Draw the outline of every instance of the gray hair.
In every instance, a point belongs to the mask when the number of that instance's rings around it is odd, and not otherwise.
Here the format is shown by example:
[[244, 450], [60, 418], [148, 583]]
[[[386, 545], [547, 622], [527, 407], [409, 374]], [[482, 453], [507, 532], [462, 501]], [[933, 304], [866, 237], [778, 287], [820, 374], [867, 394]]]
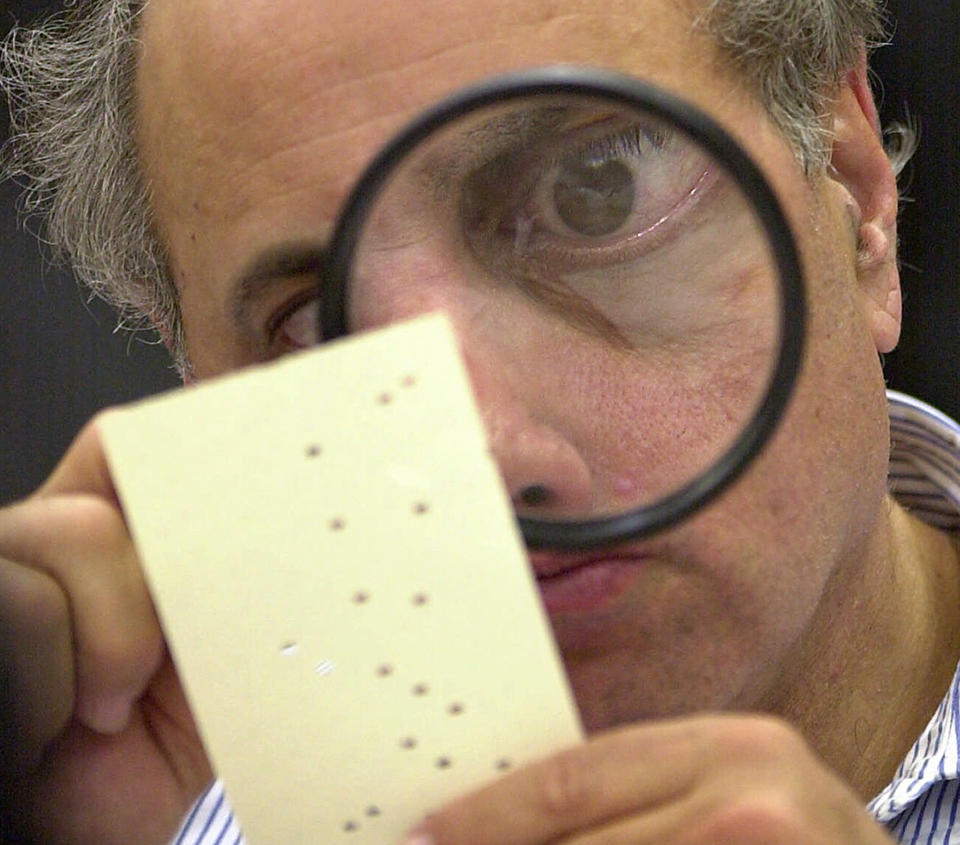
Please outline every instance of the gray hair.
[[823, 117], [828, 98], [841, 76], [858, 62], [864, 43], [869, 48], [879, 44], [883, 30], [877, 0], [708, 0], [701, 19], [748, 80], [754, 84], [756, 92], [777, 126], [798, 152], [805, 169], [811, 175], [822, 169], [828, 155], [830, 136]]
[[154, 225], [149, 189], [141, 175], [135, 135], [136, 116], [135, 79], [138, 50], [137, 20], [146, 0], [92, 0], [78, 4], [70, 0], [65, 12], [34, 29], [15, 28], [0, 47], [0, 86], [9, 101], [12, 134], [2, 156], [3, 174], [22, 183], [21, 212], [44, 219], [42, 238], [53, 250], [53, 258], [68, 259], [82, 283], [117, 309], [120, 329], [157, 328], [168, 343], [175, 365], [183, 375], [189, 371], [177, 293], [170, 272], [167, 250]]
[[[118, 309], [122, 327], [156, 326], [166, 337], [178, 369], [187, 374], [189, 367], [178, 300], [165, 247], [154, 223], [149, 186], [144, 183], [135, 143], [135, 76], [138, 53], [137, 22], [146, 0], [69, 0], [66, 12], [34, 30], [15, 28], [0, 49], [0, 84], [10, 104], [12, 139], [5, 156], [5, 171], [24, 185], [23, 211], [45, 217], [44, 237], [60, 256], [68, 257], [83, 283]], [[749, 81], [781, 132], [792, 144], [807, 175], [823, 173], [830, 138], [823, 117], [841, 75], [856, 64], [861, 48], [879, 43], [883, 31], [880, 0], [706, 0], [698, 23], [710, 31]]]

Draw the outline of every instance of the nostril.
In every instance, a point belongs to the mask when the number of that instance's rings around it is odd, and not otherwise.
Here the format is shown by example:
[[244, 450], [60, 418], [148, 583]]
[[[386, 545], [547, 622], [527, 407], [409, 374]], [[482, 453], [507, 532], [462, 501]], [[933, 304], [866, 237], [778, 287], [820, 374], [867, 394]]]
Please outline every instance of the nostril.
[[529, 507], [541, 506], [547, 504], [553, 497], [550, 489], [543, 485], [530, 485], [521, 490], [518, 496], [520, 503]]

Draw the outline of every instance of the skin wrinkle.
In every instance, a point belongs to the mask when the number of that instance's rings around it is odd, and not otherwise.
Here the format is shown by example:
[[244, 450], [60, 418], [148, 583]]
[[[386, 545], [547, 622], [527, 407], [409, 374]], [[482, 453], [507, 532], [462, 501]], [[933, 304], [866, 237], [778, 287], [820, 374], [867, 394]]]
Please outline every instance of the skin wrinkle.
[[[388, 62], [362, 80], [334, 81], [326, 86], [322, 99], [337, 99], [351, 101], [353, 97], [351, 85], [369, 87], [369, 83], [385, 78], [392, 84], [381, 87], [381, 101], [377, 103], [381, 111], [396, 101], [395, 91], [404, 87], [395, 83], [404, 76], [416, 75], [422, 66], [443, 58], [446, 65], [461, 65], [462, 53], [469, 52], [474, 42], [473, 33], [465, 33], [460, 43], [445, 46], [428, 53], [412, 64], [397, 58], [394, 62]], [[285, 63], [276, 59], [287, 55], [288, 49], [278, 47], [275, 52], [267, 51], [256, 64], [262, 69], [258, 75], [262, 83], [268, 86], [272, 77], [284, 79]], [[531, 23], [513, 34], [513, 41], [539, 34], [539, 29], [549, 21], [552, 25], [563, 26], [568, 25], [577, 26], [579, 21], [592, 19], [603, 20], [600, 16], [569, 15], [556, 18], [549, 17]], [[330, 44], [320, 44], [314, 51], [318, 59], [331, 49]], [[324, 72], [328, 63], [321, 61], [311, 61], [318, 69], [318, 75], [326, 76]], [[351, 131], [359, 126], [346, 115], [344, 119]], [[492, 46], [499, 44], [499, 40], [495, 37], [487, 42]], [[321, 102], [313, 103], [313, 109], [322, 106]], [[245, 129], [246, 125], [241, 123], [239, 129]], [[299, 57], [290, 61], [302, 61]], [[251, 116], [250, 123], [256, 119]]]
[[[830, 600], [864, 583], [866, 566], [888, 554], [891, 537], [872, 531], [884, 496], [885, 444], [883, 385], [873, 340], [863, 320], [863, 298], [840, 196], [805, 178], [794, 155], [742, 81], [716, 59], [707, 41], [689, 36], [689, 18], [670, 15], [661, 2], [634, 0], [645, 26], [626, 33], [564, 24], [557, 12], [591, 3], [550, 3], [551, 22], [532, 42], [522, 24], [543, 4], [476, 2], [451, 10], [437, 0], [419, 0], [401, 13], [429, 22], [404, 39], [376, 40], [394, 26], [398, 9], [360, 0], [348, 10], [330, 9], [330, 43], [342, 46], [342, 59], [314, 69], [309, 49], [302, 69], [294, 53], [282, 68], [294, 81], [285, 94], [280, 76], [239, 115], [241, 134], [217, 102], [252, 87], [243, 74], [257, 72], [258, 41], [212, 39], [220, 56], [192, 67], [179, 53], [146, 55], [152, 88], [141, 87], [145, 155], [155, 181], [183, 191], [165, 195], [158, 209], [176, 257], [192, 280], [183, 297], [187, 333], [204, 377], [258, 360], [257, 342], [230, 329], [223, 313], [237, 269], [273, 243], [322, 236], [346, 188], [401, 115], [416, 111], [453, 87], [521, 65], [602, 57], [605, 62], [687, 94], [720, 118], [763, 166], [801, 239], [802, 259], [813, 281], [810, 350], [788, 417], [768, 448], [744, 479], [697, 517], [662, 538], [638, 588], [608, 613], [589, 619], [562, 615], [551, 620], [590, 729], [700, 708], [756, 707], [772, 702], [802, 728], [826, 725], [820, 751], [848, 777], [855, 773], [848, 728], [861, 715], [847, 692], [874, 679], [878, 666], [856, 655], [866, 627], [863, 611]], [[376, 326], [437, 306], [447, 310], [455, 324], [490, 435], [512, 490], [562, 480], [529, 475], [530, 454], [556, 464], [572, 451], [589, 470], [590, 495], [601, 502], [624, 476], [644, 482], [643, 455], [671, 453], [636, 425], [636, 416], [687, 452], [727, 414], [721, 386], [701, 398], [690, 419], [626, 392], [629, 365], [588, 336], [535, 324], [520, 292], [495, 304], [472, 290], [431, 276], [372, 288], [361, 325]], [[153, 0], [145, 37], [192, 50], [163, 32], [188, 32], [202, 44], [205, 30], [179, 26], [178, 19], [221, 8], [214, 0]], [[290, 16], [290, 39], [309, 42], [302, 21], [292, 22], [300, 0], [272, 0], [261, 9], [245, 7], [243, 27], [255, 34], [259, 14]], [[399, 77], [388, 120], [379, 110], [385, 89], [376, 64], [403, 60], [417, 70]], [[875, 589], [873, 616], [883, 619], [891, 640], [897, 643], [901, 596]], [[830, 707], [810, 698], [811, 690], [825, 688], [836, 664], [853, 667]], [[356, 51], [355, 16], [364, 12], [375, 18], [363, 51]], [[649, 385], [653, 394], [675, 398], [669, 369]], [[193, 78], [189, 99], [177, 102], [178, 125], [164, 125], [172, 101]], [[498, 15], [494, 42], [485, 40], [477, 20]], [[472, 28], [481, 33], [472, 45], [442, 50]], [[697, 376], [710, 384], [710, 358], [696, 358]], [[225, 56], [251, 53], [244, 66], [221, 64]], [[265, 314], [285, 299], [279, 295], [256, 308]], [[197, 152], [192, 138], [223, 140]], [[934, 685], [917, 679], [911, 688], [929, 693]], [[878, 726], [891, 724], [890, 711], [876, 715]], [[830, 632], [818, 642], [814, 630]]]
[[[39, 195], [64, 175], [70, 183], [52, 199], [52, 233], [76, 259], [85, 281], [99, 294], [123, 307], [122, 323], [130, 327], [146, 315], [172, 338], [178, 366], [187, 366], [178, 342], [182, 334], [177, 304], [170, 295], [165, 250], [151, 232], [146, 199], [130, 195], [140, 187], [140, 175], [116, 157], [128, 158], [123, 142], [109, 135], [61, 146], [62, 130], [83, 132], [83, 115], [112, 124], [119, 105], [108, 98], [91, 102], [88, 80], [94, 61], [115, 79], [122, 80], [139, 42], [139, 3], [128, 11], [125, 0], [105, 0], [90, 11], [82, 33], [23, 33], [10, 41], [13, 77], [3, 81], [12, 87], [11, 101], [26, 108], [15, 115], [27, 133], [21, 136], [31, 179], [36, 179], [28, 204], [45, 204]], [[849, 22], [843, 9], [825, 4], [825, 17], [811, 20], [809, 8], [794, 0], [786, 0], [774, 20], [766, 7], [742, 0], [728, 2], [696, 0], [668, 3], [662, 7], [684, 15], [698, 32], [713, 32], [729, 45], [738, 44], [746, 51], [759, 50], [761, 56], [782, 55], [782, 45], [798, 31], [832, 33], [835, 20], [839, 40], [820, 56], [821, 46], [803, 42], [796, 70], [807, 80], [831, 79], [838, 61], [850, 62], [851, 33], [840, 35], [843, 26], [866, 27], [876, 41], [866, 2], [850, 0], [853, 17]], [[815, 157], [808, 143], [827, 136], [808, 125], [809, 100], [805, 86], [784, 90], [777, 62], [759, 66], [762, 89], [774, 93], [770, 104], [787, 123], [783, 128], [802, 145], [798, 151], [809, 163]], [[561, 4], [531, 3], [523, 10], [523, 25], [556, 17]], [[106, 166], [104, 183], [94, 185], [79, 172], [94, 158]], [[271, 44], [279, 43], [280, 21], [248, 31], [259, 38], [257, 48], [264, 49], [264, 32], [269, 31]], [[639, 17], [632, 2], [621, 2], [614, 13], [627, 23]], [[392, 18], [381, 30], [388, 34], [387, 47], [396, 48], [391, 35], [407, 20]], [[223, 3], [217, 7], [234, 32], [241, 30], [237, 19]], [[499, 8], [483, 24], [511, 23], [507, 11]], [[329, 27], [303, 27], [313, 45]], [[57, 74], [59, 84], [55, 93], [43, 89], [46, 74]], [[469, 19], [470, 7], [462, 3], [456, 10], [457, 21]], [[756, 33], [769, 28], [773, 41], [756, 44]], [[733, 25], [724, 27], [714, 13], [721, 6]], [[386, 52], [381, 49], [364, 55], [360, 57], [370, 62]], [[125, 98], [129, 92], [120, 80], [116, 93]], [[328, 37], [323, 43], [330, 50], [337, 41]], [[359, 30], [366, 32], [370, 20], [364, 19]], [[111, 194], [97, 198], [102, 186]], [[416, 37], [429, 28], [418, 27]]]
[[[684, 723], [705, 743], [686, 751], [704, 780], [692, 825], [676, 835], [733, 840], [729, 808], [750, 825], [767, 800], [798, 798], [810, 828], [790, 814], [774, 842], [819, 832], [817, 811], [840, 814], [848, 824], [868, 824], [861, 802], [881, 787], [920, 731], [953, 675], [960, 647], [957, 545], [908, 517], [884, 492], [889, 441], [883, 379], [876, 352], [889, 348], [900, 322], [891, 251], [895, 238], [882, 225], [893, 196], [857, 71], [829, 104], [834, 127], [834, 172], [810, 180], [743, 81], [709, 65], [702, 42], [687, 38], [669, 0], [632, 0], [646, 27], [629, 32], [632, 50], [610, 48], [624, 69], [694, 95], [739, 135], [770, 178], [794, 228], [810, 282], [809, 348], [786, 418], [760, 459], [735, 485], [694, 519], [642, 546], [648, 556], [624, 593], [597, 612], [554, 612], [550, 618], [590, 737], [566, 753], [575, 799], [577, 785], [595, 785], [599, 798], [619, 796], [632, 820], [641, 790], [615, 788], [648, 775], [665, 783], [668, 757], [630, 746], [630, 737], [667, 738], [671, 723], [638, 725], [637, 720], [719, 709], [767, 709], [801, 731], [745, 713], [731, 719], [708, 713]], [[140, 86], [144, 136], [163, 137], [144, 156], [167, 192], [162, 223], [184, 283], [182, 301], [191, 345], [203, 377], [275, 357], [285, 348], [264, 339], [270, 319], [311, 292], [310, 279], [281, 274], [250, 291], [249, 310], [239, 326], [229, 308], [242, 289], [237, 270], [281, 244], [324, 236], [343, 192], [392, 127], [448, 87], [543, 58], [607, 60], [610, 44], [623, 46], [623, 32], [606, 32], [567, 11], [604, 9], [603, 0], [150, 0], [164, 14], [164, 84]], [[475, 285], [461, 252], [427, 247], [395, 275], [387, 260], [354, 283], [360, 308], [355, 327], [372, 329], [436, 307], [448, 312], [458, 338], [506, 488], [517, 495], [541, 487], [544, 513], [606, 506], [655, 486], [661, 466], [684, 472], [728, 432], [739, 395], [750, 395], [750, 353], [763, 356], [769, 329], [750, 330], [750, 287], [742, 230], [717, 227], [703, 249], [681, 257], [676, 278], [665, 260], [648, 275], [658, 295], [636, 301], [582, 284], [632, 281], [614, 265], [569, 278], [574, 291], [591, 291], [601, 311], [671, 343], [629, 356], [534, 305], [516, 285]], [[209, 774], [199, 741], [152, 719], [155, 739], [170, 753], [150, 756], [162, 770], [180, 766], [174, 779], [126, 756], [112, 772], [93, 754], [74, 778], [76, 790], [52, 781], [46, 798], [83, 816], [73, 835], [42, 832], [43, 841], [105, 840], [96, 831], [119, 821], [128, 825], [115, 841], [163, 841]], [[492, 787], [494, 801], [461, 800], [481, 818], [485, 812], [491, 840], [563, 838], [570, 830], [523, 834], [524, 790]], [[720, 288], [702, 320], [685, 321], [676, 283], [711, 270]], [[468, 811], [444, 830], [445, 811], [432, 815], [438, 842], [479, 835]], [[830, 824], [823, 841], [879, 841], [880, 829], [845, 836]], [[329, 12], [322, 59], [309, 50], [319, 16]], [[162, 714], [181, 715], [189, 728], [186, 704], [160, 694]], [[402, 59], [399, 84], [369, 70]], [[209, 39], [220, 63], [213, 71], [199, 48]], [[64, 815], [38, 810], [38, 823], [58, 826]], [[632, 840], [635, 827], [590, 832]], [[508, 786], [536, 786], [520, 768]], [[464, 31], [477, 33], [476, 47], [454, 44]], [[197, 59], [189, 68], [182, 61], [185, 40]], [[604, 728], [631, 723], [630, 730], [596, 736]], [[564, 804], [564, 769], [553, 805]], [[500, 40], [483, 39], [491, 17]], [[529, 20], [549, 21], [530, 39]], [[749, 286], [733, 297], [724, 280]], [[332, 74], [350, 87], [323, 88]], [[112, 722], [111, 706], [89, 718]], [[417, 232], [417, 226], [390, 228], [383, 234]], [[278, 62], [278, 44], [297, 47]], [[391, 101], [386, 124], [376, 104]]]
[[[353, 95], [348, 83], [339, 83], [335, 80], [324, 87], [324, 91], [329, 93], [329, 97], [321, 92], [317, 97], [304, 103], [304, 107], [314, 111], [323, 111], [324, 101], [336, 99], [349, 103], [361, 99]], [[389, 89], [380, 94], [379, 90], [380, 86], [374, 86], [374, 90], [378, 90], [377, 99], [373, 104], [378, 120], [383, 120], [382, 107], [385, 103], [392, 105], [398, 100]], [[350, 126], [352, 131], [356, 131], [358, 126], [355, 115], [341, 109], [334, 110], [340, 115], [343, 122]], [[454, 66], [459, 67], [473, 63], [468, 61], [461, 61], [462, 57], [458, 54], [455, 61], [444, 63], [442, 67]], [[262, 129], [266, 130], [276, 122], [274, 120], [262, 122]], [[256, 116], [252, 115], [249, 120], [249, 124], [256, 130]], [[336, 127], [327, 126], [326, 133], [336, 132]], [[258, 76], [266, 75], [267, 80], [271, 71], [267, 70], [261, 72]], [[357, 80], [354, 84], [358, 86], [366, 85], [366, 81]], [[323, 75], [324, 68], [320, 67], [317, 72], [318, 76]], [[238, 167], [238, 172], [244, 172], [244, 167]], [[247, 126], [248, 122], [242, 122], [241, 128]], [[490, 46], [495, 48], [499, 44], [495, 42]], [[232, 186], [227, 185], [224, 189], [229, 190]], [[200, 144], [203, 145], [203, 140], [199, 139]], [[258, 62], [256, 66], [259, 67], [262, 63]], [[460, 75], [466, 75], [461, 70]], [[419, 69], [419, 61], [416, 65]], [[304, 132], [308, 131], [304, 126]], [[269, 101], [268, 95], [265, 99]], [[275, 153], [271, 151], [271, 156]], [[308, 60], [312, 57], [308, 56]]]
[[[239, 166], [236, 169], [238, 173], [243, 173], [244, 180], [249, 182], [255, 179], [257, 171], [247, 167]], [[234, 213], [241, 213], [243, 206], [240, 204], [234, 204], [233, 209]], [[229, 184], [222, 186], [223, 191], [229, 189], [231, 186]], [[258, 162], [256, 167], [265, 166], [265, 162]], [[266, 121], [267, 126], [272, 122]], [[272, 155], [270, 160], [274, 160]]]

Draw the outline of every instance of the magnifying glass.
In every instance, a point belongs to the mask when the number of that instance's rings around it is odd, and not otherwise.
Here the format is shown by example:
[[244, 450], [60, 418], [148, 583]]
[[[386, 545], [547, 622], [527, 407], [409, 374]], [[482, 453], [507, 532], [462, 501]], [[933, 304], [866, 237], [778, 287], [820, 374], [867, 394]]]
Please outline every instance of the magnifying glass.
[[332, 240], [320, 300], [324, 342], [375, 323], [385, 286], [440, 284], [463, 304], [459, 318], [470, 336], [479, 340], [510, 394], [538, 423], [557, 431], [579, 468], [581, 490], [570, 502], [551, 502], [549, 489], [527, 491], [516, 511], [528, 546], [579, 549], [634, 540], [671, 526], [709, 503], [743, 472], [771, 436], [790, 396], [802, 358], [805, 312], [802, 272], [791, 232], [768, 182], [738, 144], [704, 112], [639, 80], [595, 70], [559, 66], [496, 78], [455, 95], [423, 114], [390, 142], [362, 175], [345, 205]]

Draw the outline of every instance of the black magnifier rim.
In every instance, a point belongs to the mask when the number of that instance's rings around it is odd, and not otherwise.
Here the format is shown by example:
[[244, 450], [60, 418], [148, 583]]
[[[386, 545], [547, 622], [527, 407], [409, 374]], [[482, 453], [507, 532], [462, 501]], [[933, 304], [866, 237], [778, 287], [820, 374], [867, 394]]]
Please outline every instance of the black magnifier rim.
[[781, 283], [780, 352], [764, 399], [738, 438], [712, 466], [674, 493], [652, 503], [621, 514], [586, 520], [549, 520], [518, 516], [519, 527], [529, 548], [583, 549], [643, 538], [671, 526], [712, 501], [745, 471], [775, 430], [791, 395], [802, 361], [805, 336], [806, 308], [803, 274], [793, 235], [774, 192], [755, 164], [727, 132], [699, 109], [642, 81], [609, 71], [573, 66], [551, 66], [494, 77], [454, 94], [423, 113], [383, 148], [356, 183], [339, 216], [329, 248], [319, 299], [322, 343], [347, 335], [346, 320], [349, 274], [367, 215], [389, 177], [411, 150], [444, 125], [476, 109], [526, 97], [552, 95], [578, 95], [602, 98], [645, 111], [679, 127], [724, 165], [752, 203], [770, 243]]

